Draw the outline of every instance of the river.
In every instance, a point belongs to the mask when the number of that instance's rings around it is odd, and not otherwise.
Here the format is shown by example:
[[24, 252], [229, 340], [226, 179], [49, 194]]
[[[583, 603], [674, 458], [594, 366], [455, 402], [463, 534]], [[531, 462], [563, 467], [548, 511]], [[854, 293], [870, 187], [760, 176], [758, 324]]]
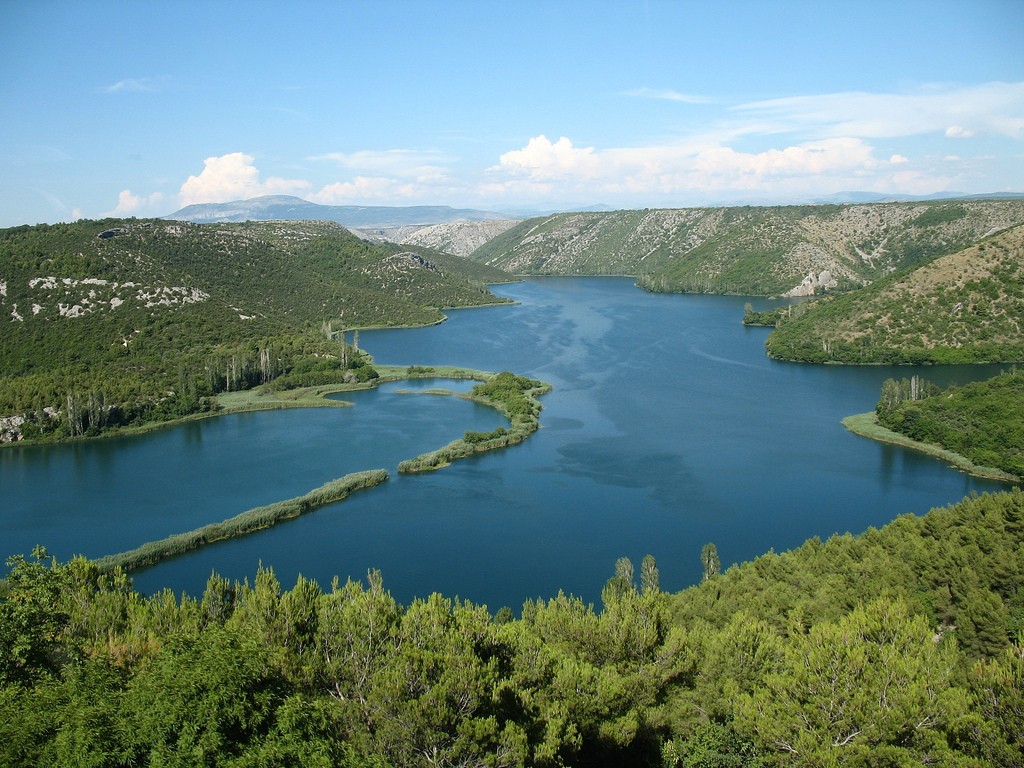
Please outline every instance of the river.
[[701, 545], [714, 541], [725, 566], [838, 532], [855, 532], [1006, 485], [969, 476], [920, 453], [867, 440], [845, 431], [841, 418], [873, 409], [884, 378], [919, 373], [939, 384], [986, 378], [1000, 371], [997, 366], [909, 368], [812, 366], [771, 361], [762, 350], [767, 329], [745, 328], [740, 323], [745, 297], [646, 294], [624, 278], [539, 278], [494, 288], [518, 304], [450, 312], [446, 323], [426, 328], [361, 332], [359, 344], [384, 365], [451, 365], [514, 372], [549, 381], [555, 389], [543, 397], [542, 428], [521, 445], [458, 462], [435, 473], [399, 477], [398, 462], [461, 436], [465, 430], [489, 430], [505, 422], [494, 411], [457, 398], [402, 392], [405, 383], [344, 396], [354, 407], [236, 414], [182, 425], [139, 436], [56, 446], [10, 448], [0, 451], [0, 547], [7, 553], [27, 552], [38, 542], [63, 559], [77, 552], [96, 557], [227, 517], [259, 504], [296, 496], [346, 472], [382, 467], [393, 475], [384, 485], [263, 532], [214, 545], [134, 574], [136, 587], [148, 593], [166, 587], [199, 595], [211, 572], [250, 582], [259, 564], [273, 567], [286, 589], [300, 573], [328, 588], [333, 577], [362, 579], [369, 568], [381, 569], [386, 587], [402, 602], [436, 591], [497, 607], [565, 591], [595, 602], [618, 557], [656, 556], [663, 589], [678, 590], [699, 580]]

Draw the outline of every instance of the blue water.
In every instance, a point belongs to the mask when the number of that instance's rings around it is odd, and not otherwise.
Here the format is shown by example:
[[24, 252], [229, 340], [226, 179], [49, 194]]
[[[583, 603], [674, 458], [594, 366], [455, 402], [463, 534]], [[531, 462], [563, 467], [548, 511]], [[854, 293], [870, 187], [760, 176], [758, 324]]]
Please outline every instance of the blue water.
[[621, 278], [544, 278], [495, 288], [517, 305], [451, 312], [448, 322], [428, 328], [361, 332], [360, 342], [381, 364], [456, 365], [541, 377], [555, 386], [543, 399], [542, 429], [521, 445], [461, 461], [437, 472], [403, 477], [393, 471], [401, 460], [442, 445], [468, 429], [489, 430], [504, 422], [494, 411], [453, 397], [398, 391], [466, 383], [406, 383], [344, 396], [354, 407], [234, 415], [198, 422], [134, 438], [53, 447], [0, 450], [0, 534], [4, 551], [23, 552], [40, 542], [61, 558], [77, 552], [96, 557], [230, 516], [256, 505], [298, 495], [347, 472], [382, 467], [393, 473], [388, 483], [267, 531], [218, 544], [134, 574], [138, 589], [201, 592], [210, 572], [250, 581], [260, 563], [273, 567], [287, 588], [300, 572], [328, 587], [333, 576], [360, 578], [372, 567], [382, 570], [386, 587], [402, 602], [437, 591], [498, 607], [567, 591], [595, 602], [618, 557], [656, 556], [664, 589], [680, 589], [699, 580], [701, 545], [714, 541], [725, 565], [837, 532], [859, 532], [908, 512], [921, 513], [1004, 485], [971, 477], [921, 454], [856, 437], [841, 426], [843, 416], [873, 409], [884, 378], [921, 373], [939, 385], [985, 378], [999, 372], [994, 366], [908, 368], [811, 366], [770, 361], [763, 352], [766, 329], [745, 328], [740, 324], [745, 297], [648, 295]]

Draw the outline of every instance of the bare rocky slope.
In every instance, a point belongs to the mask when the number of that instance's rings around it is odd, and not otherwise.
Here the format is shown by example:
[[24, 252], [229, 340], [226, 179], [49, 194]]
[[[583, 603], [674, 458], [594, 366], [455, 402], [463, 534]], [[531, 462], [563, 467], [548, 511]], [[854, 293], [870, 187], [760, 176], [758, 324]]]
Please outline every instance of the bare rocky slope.
[[767, 350], [773, 357], [811, 362], [874, 363], [934, 363], [1013, 362], [1024, 360], [1024, 224], [994, 235], [953, 254], [939, 257], [920, 267], [896, 273], [860, 290], [791, 309], [792, 316], [784, 316], [767, 341]]
[[445, 252], [458, 256], [467, 257], [486, 243], [519, 223], [518, 219], [490, 221], [458, 222], [444, 223], [424, 227], [410, 228], [406, 231], [397, 233], [396, 241], [402, 244], [415, 245]]
[[726, 293], [757, 295], [809, 295], [864, 286], [890, 273], [959, 250], [983, 238], [1024, 221], [1024, 200], [946, 200], [925, 202], [842, 205], [673, 209], [557, 214], [523, 221], [494, 236], [471, 254], [471, 259], [518, 274], [602, 275], [607, 274], [636, 275], [641, 286], [654, 291]]

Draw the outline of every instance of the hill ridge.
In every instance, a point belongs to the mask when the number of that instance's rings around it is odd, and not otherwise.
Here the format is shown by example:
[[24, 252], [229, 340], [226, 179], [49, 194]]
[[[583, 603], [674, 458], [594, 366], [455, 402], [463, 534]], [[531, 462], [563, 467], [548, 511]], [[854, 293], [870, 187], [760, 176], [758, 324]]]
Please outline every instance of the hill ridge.
[[285, 195], [269, 195], [221, 203], [206, 203], [189, 205], [161, 218], [171, 220], [206, 223], [281, 220], [296, 221], [303, 220], [332, 221], [351, 229], [383, 229], [405, 226], [421, 226], [458, 221], [488, 221], [509, 218], [504, 215], [492, 212], [441, 205], [392, 206], [342, 205], [325, 205], [311, 202], [298, 197]]
[[522, 221], [474, 251], [470, 258], [518, 274], [634, 274], [642, 288], [663, 292], [726, 293], [769, 296], [819, 294], [832, 289], [848, 290], [866, 285], [887, 274], [960, 249], [995, 232], [1024, 222], [1024, 199], [991, 200], [985, 199], [830, 205], [689, 208], [555, 214]]

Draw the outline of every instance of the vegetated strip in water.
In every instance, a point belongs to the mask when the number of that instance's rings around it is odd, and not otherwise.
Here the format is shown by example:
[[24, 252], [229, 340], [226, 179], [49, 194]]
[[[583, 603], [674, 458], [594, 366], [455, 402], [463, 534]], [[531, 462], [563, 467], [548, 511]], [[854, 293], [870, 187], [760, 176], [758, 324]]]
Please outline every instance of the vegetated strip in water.
[[[385, 374], [370, 386], [385, 380], [437, 377], [482, 381], [468, 394], [459, 396], [497, 409], [512, 421], [511, 429], [500, 427], [489, 433], [467, 431], [463, 437], [438, 450], [401, 462], [399, 472], [416, 472], [437, 469], [460, 457], [519, 443], [539, 428], [540, 404], [536, 397], [551, 390], [550, 384], [504, 372], [497, 374], [458, 368], [419, 368], [414, 366], [401, 371], [385, 366]], [[379, 485], [389, 478], [384, 468], [351, 473], [332, 481], [301, 496], [248, 510], [226, 520], [144, 544], [132, 550], [101, 558], [96, 562], [102, 570], [120, 569], [129, 571], [144, 567], [209, 544], [261, 530], [346, 498], [353, 492]], [[282, 405], [280, 397], [272, 397], [262, 403], [250, 396], [231, 404], [233, 411], [331, 404], [322, 397], [329, 392], [366, 387], [350, 386], [304, 388]]]
[[511, 428], [500, 427], [488, 433], [467, 431], [462, 438], [453, 441], [441, 448], [401, 462], [398, 467], [399, 473], [413, 473], [431, 471], [441, 468], [460, 458], [520, 443], [540, 427], [539, 416], [542, 406], [537, 398], [552, 389], [548, 383], [530, 379], [507, 372], [491, 375], [485, 382], [474, 387], [470, 394], [458, 396], [496, 408], [511, 421]]
[[119, 567], [126, 571], [138, 569], [214, 542], [240, 536], [270, 527], [282, 521], [296, 517], [321, 507], [344, 499], [356, 491], [376, 486], [384, 482], [389, 476], [385, 469], [378, 469], [352, 473], [331, 481], [301, 496], [248, 510], [221, 522], [206, 525], [185, 533], [176, 534], [160, 540], [146, 543], [132, 550], [100, 558], [97, 563], [101, 570], [112, 570]]
[[938, 458], [957, 468], [979, 477], [1003, 481], [1015, 482], [1021, 480], [1021, 478], [998, 469], [975, 464], [967, 457], [936, 445], [918, 441], [900, 433], [890, 430], [879, 423], [874, 411], [845, 417], [841, 422], [850, 431], [864, 437], [917, 450]]

